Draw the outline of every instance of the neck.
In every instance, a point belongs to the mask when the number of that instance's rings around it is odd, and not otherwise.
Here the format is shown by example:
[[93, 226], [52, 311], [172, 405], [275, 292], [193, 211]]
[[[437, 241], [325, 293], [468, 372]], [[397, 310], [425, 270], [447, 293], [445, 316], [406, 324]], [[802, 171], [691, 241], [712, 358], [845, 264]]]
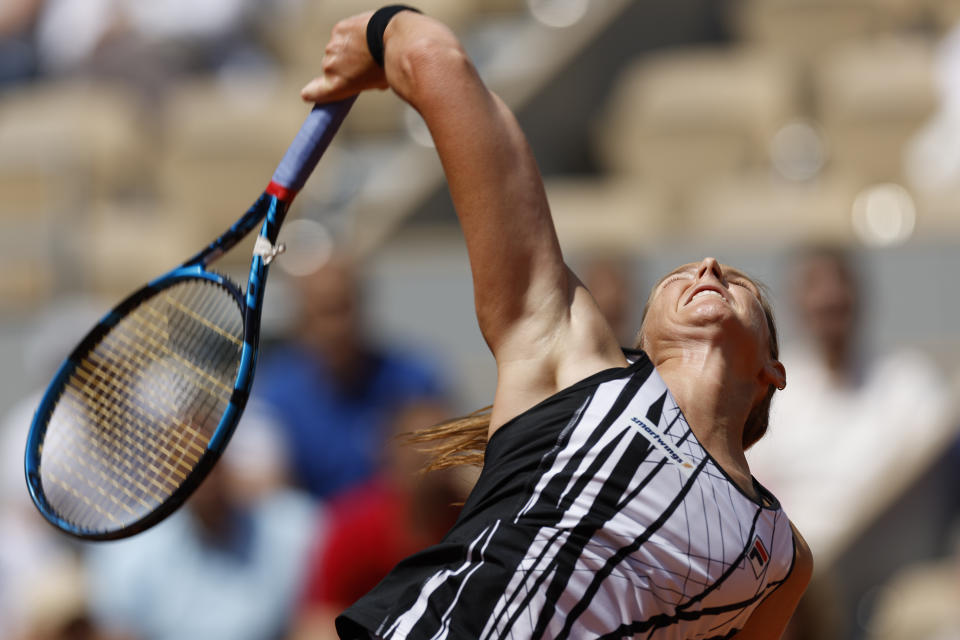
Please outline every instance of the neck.
[[742, 443], [744, 425], [755, 401], [756, 383], [751, 376], [738, 372], [736, 358], [717, 345], [705, 344], [688, 345], [664, 351], [654, 362], [658, 372], [666, 384], [699, 442], [740, 487], [751, 496], [755, 493]]

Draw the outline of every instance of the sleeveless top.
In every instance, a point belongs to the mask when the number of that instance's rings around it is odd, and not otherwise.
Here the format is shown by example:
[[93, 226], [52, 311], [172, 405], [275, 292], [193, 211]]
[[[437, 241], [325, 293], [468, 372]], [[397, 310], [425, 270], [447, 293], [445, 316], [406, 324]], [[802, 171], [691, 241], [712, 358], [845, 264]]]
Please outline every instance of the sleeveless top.
[[794, 538], [787, 518], [774, 496], [753, 480], [762, 500], [758, 503], [743, 493], [700, 445], [649, 359], [640, 351], [626, 351], [631, 365], [599, 372], [555, 394], [502, 426], [489, 440], [481, 474], [458, 519], [442, 542], [402, 561], [378, 586], [336, 619], [341, 639], [585, 639], [590, 638], [727, 639], [743, 627], [754, 608], [788, 578], [794, 564]]

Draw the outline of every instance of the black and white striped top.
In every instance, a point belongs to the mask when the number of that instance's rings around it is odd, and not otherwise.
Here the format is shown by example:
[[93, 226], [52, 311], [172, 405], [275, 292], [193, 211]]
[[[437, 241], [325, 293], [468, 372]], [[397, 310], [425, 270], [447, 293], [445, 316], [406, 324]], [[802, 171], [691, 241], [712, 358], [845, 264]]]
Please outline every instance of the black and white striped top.
[[484, 469], [455, 526], [441, 543], [402, 561], [389, 576], [336, 620], [341, 639], [467, 639], [591, 638], [726, 639], [742, 628], [754, 608], [786, 579], [793, 567], [794, 549], [790, 524], [775, 498], [758, 484], [762, 504], [745, 495], [702, 448], [645, 353], [630, 351], [630, 366], [602, 371], [556, 394], [499, 428], [488, 444]]

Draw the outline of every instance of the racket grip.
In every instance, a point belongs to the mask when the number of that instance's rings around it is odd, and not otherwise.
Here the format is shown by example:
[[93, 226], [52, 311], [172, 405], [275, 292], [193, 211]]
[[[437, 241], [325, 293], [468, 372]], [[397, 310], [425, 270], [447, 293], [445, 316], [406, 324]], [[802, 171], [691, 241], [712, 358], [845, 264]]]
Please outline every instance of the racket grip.
[[301, 189], [338, 130], [356, 97], [356, 96], [334, 102], [315, 105], [279, 164], [272, 178], [271, 185], [276, 191], [288, 193], [290, 199]]

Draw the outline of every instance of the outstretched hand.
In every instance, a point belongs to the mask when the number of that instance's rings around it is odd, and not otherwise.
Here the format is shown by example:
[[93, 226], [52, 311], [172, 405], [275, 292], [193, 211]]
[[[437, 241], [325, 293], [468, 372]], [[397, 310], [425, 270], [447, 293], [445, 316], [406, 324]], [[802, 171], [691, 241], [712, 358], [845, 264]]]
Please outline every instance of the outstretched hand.
[[337, 23], [325, 48], [325, 53], [322, 63], [322, 74], [310, 81], [301, 91], [301, 96], [305, 101], [323, 103], [347, 98], [369, 89], [387, 89], [388, 85], [384, 70], [374, 60], [368, 48], [366, 38], [366, 26], [373, 12], [368, 11], [343, 20]]

